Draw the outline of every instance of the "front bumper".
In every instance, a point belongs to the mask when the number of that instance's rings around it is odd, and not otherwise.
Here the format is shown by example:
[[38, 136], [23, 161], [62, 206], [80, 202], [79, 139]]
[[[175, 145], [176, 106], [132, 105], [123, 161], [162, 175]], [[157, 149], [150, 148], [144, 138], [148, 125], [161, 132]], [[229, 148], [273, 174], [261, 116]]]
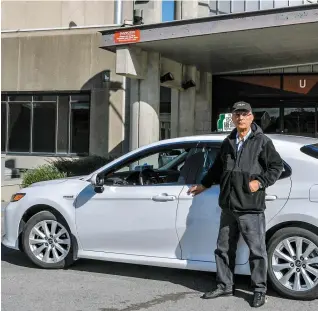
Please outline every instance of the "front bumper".
[[5, 234], [2, 238], [2, 244], [9, 248], [17, 250], [19, 250], [19, 227], [21, 216], [18, 212], [17, 205], [19, 203], [9, 203], [5, 208], [3, 212], [4, 222], [4, 230]]

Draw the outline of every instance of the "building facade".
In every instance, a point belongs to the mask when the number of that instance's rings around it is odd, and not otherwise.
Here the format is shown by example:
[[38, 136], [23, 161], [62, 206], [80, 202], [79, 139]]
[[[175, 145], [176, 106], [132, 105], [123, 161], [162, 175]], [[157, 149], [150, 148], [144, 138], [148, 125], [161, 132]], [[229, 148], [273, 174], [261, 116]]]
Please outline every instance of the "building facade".
[[115, 54], [99, 49], [101, 38], [100, 31], [121, 25], [118, 19], [118, 9], [122, 19], [131, 19], [133, 12], [133, 2], [124, 0], [119, 8], [115, 1], [3, 1], [2, 6], [2, 29], [1, 40], [2, 44], [1, 101], [1, 149], [9, 175], [20, 169], [29, 169], [45, 163], [53, 157], [76, 157], [89, 154], [104, 155], [110, 154], [119, 155], [129, 148], [125, 140], [127, 130], [124, 123], [126, 104], [126, 88], [123, 77], [115, 73]]
[[243, 99], [251, 102], [256, 113], [256, 119], [266, 132], [318, 136], [317, 104], [318, 100], [317, 1], [292, 1], [240, 0], [218, 1], [174, 0], [174, 21], [162, 22], [166, 4], [159, 0], [139, 1], [3, 1], [2, 6], [2, 41], [1, 148], [8, 169], [32, 168], [58, 156], [76, 157], [89, 154], [105, 155], [110, 154], [118, 155], [157, 140], [172, 137], [207, 133], [217, 130], [217, 121], [220, 114], [228, 112], [234, 101]]
[[[170, 132], [171, 137], [206, 133], [217, 130], [218, 115], [229, 112], [235, 100], [249, 100], [254, 108], [256, 120], [266, 132], [301, 135], [318, 137], [317, 101], [318, 65], [317, 37], [318, 23], [317, 18], [318, 10], [317, 1], [236, 1], [194, 1], [175, 1], [175, 21], [160, 24], [159, 12], [154, 10], [157, 1], [135, 1], [135, 7], [139, 8], [138, 15], [144, 22], [124, 30], [116, 29], [103, 32], [103, 48], [116, 54], [116, 73], [131, 79], [130, 113], [131, 117], [130, 147], [134, 148], [160, 139], [158, 120], [160, 108], [160, 87], [170, 88], [171, 95]], [[154, 123], [156, 131], [143, 131]]]

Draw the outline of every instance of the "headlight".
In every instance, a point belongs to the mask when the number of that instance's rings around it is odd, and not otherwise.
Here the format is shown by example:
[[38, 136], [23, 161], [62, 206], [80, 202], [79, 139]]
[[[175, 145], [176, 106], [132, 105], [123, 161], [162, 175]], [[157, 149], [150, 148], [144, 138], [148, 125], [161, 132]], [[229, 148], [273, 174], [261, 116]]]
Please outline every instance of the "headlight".
[[24, 193], [17, 193], [13, 195], [12, 196], [10, 202], [16, 202], [22, 199], [26, 194]]

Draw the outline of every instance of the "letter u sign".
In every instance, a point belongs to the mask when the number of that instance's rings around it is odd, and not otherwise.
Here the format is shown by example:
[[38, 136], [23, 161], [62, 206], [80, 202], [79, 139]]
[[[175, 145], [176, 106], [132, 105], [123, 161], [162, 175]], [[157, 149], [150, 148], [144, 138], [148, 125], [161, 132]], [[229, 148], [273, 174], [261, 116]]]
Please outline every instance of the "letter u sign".
[[300, 88], [305, 88], [306, 86], [306, 79], [301, 79], [300, 78], [299, 83]]

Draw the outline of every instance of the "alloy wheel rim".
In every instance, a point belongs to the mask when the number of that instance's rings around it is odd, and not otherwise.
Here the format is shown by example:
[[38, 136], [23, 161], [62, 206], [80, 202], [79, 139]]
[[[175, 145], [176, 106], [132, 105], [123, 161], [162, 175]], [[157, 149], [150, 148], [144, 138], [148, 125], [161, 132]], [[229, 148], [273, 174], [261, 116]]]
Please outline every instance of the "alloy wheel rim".
[[297, 236], [284, 239], [277, 245], [272, 256], [271, 263], [273, 272], [279, 283], [290, 290], [297, 291], [308, 291], [318, 285], [318, 246], [308, 239]]
[[31, 230], [29, 236], [29, 246], [31, 251], [36, 258], [42, 262], [47, 263], [56, 263], [62, 261], [68, 254], [70, 249], [71, 243], [70, 237], [68, 232], [65, 227], [58, 222], [53, 220], [45, 220], [36, 224]]

